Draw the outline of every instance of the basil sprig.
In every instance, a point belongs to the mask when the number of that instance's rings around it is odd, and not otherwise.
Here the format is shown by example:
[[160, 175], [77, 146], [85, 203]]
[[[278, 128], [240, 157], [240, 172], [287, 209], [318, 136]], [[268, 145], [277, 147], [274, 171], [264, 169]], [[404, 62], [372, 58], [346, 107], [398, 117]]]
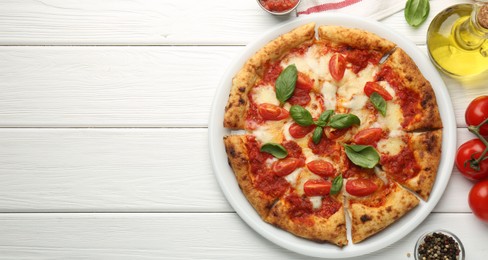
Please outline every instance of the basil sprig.
[[295, 105], [290, 108], [290, 114], [294, 121], [298, 124], [302, 126], [310, 126], [314, 124], [317, 125], [315, 129], [312, 136], [312, 140], [315, 144], [319, 143], [322, 137], [323, 133], [323, 128], [327, 126], [337, 129], [342, 129], [347, 128], [353, 125], [360, 125], [360, 119], [356, 115], [350, 114], [338, 114], [334, 115], [334, 110], [328, 110], [323, 112], [316, 121], [314, 121], [310, 112], [306, 109], [299, 105]]
[[334, 178], [334, 179], [332, 183], [331, 190], [330, 189], [330, 194], [333, 195], [337, 194], [342, 188], [343, 183], [343, 179], [342, 174], [341, 174]]
[[329, 126], [336, 129], [342, 129], [347, 128], [353, 125], [360, 125], [360, 120], [356, 115], [350, 114], [336, 114], [331, 117], [329, 122], [328, 125]]
[[316, 125], [321, 127], [325, 127], [329, 121], [330, 117], [334, 114], [334, 110], [329, 110], [325, 111], [320, 115], [318, 119], [315, 123]]
[[314, 131], [312, 136], [312, 140], [314, 144], [318, 144], [320, 141], [322, 137], [323, 133], [323, 128], [321, 126], [317, 126]]
[[302, 126], [310, 126], [310, 125], [314, 124], [314, 122], [311, 113], [307, 110], [301, 106], [297, 105], [293, 105], [290, 109], [290, 114], [294, 121], [298, 124]]
[[263, 152], [269, 153], [275, 157], [279, 159], [281, 159], [285, 158], [288, 154], [287, 150], [282, 145], [275, 143], [266, 143], [261, 146], [260, 151]]
[[344, 145], [346, 154], [347, 156], [354, 164], [364, 168], [368, 168], [370, 169], [377, 165], [380, 159], [378, 152], [372, 146], [366, 145], [348, 145]]
[[282, 104], [286, 102], [293, 94], [295, 89], [298, 73], [296, 66], [294, 64], [287, 66], [280, 74], [275, 83], [276, 93], [276, 97], [280, 102]]
[[416, 27], [423, 23], [427, 18], [430, 10], [430, 5], [429, 0], [408, 0], [406, 3], [404, 11], [404, 15], [406, 20], [409, 25]]
[[376, 92], [373, 92], [370, 97], [370, 100], [376, 109], [384, 116], [386, 116], [387, 103], [386, 102], [384, 98]]

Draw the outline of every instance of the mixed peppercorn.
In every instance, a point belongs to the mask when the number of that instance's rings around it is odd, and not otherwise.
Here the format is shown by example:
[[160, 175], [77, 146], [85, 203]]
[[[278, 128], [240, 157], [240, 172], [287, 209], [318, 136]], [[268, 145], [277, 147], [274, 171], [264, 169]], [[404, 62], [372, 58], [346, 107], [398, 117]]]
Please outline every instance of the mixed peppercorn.
[[460, 251], [459, 244], [455, 241], [453, 237], [447, 235], [442, 233], [435, 232], [426, 236], [423, 243], [419, 245], [418, 252], [418, 259], [425, 260], [438, 260], [436, 259], [445, 260], [454, 260], [459, 259]]

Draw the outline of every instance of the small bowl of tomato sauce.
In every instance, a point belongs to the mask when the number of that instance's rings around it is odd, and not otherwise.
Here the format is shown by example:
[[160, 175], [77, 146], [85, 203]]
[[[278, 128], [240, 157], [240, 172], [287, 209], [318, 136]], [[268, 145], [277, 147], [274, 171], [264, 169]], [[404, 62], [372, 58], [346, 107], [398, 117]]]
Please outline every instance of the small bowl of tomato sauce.
[[276, 15], [285, 15], [290, 13], [296, 9], [299, 4], [301, 0], [257, 0], [257, 1], [261, 8], [271, 14]]

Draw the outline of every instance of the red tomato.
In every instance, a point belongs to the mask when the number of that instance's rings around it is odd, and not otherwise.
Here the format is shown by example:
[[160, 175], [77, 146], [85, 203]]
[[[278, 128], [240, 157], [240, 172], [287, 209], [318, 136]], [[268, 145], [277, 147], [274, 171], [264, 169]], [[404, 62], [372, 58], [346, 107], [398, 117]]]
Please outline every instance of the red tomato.
[[287, 100], [290, 104], [295, 105], [299, 105], [304, 106], [308, 104], [311, 100], [310, 93], [309, 95], [309, 90], [302, 89], [298, 88], [295, 88], [293, 95]]
[[331, 75], [334, 80], [339, 81], [344, 77], [344, 73], [346, 68], [346, 61], [344, 57], [340, 54], [337, 53], [333, 55], [329, 61], [329, 70]]
[[488, 222], [488, 180], [477, 183], [471, 188], [468, 199], [469, 205], [474, 215], [486, 222]]
[[459, 147], [457, 151], [455, 163], [457, 168], [458, 168], [463, 176], [471, 180], [476, 181], [482, 180], [488, 177], [488, 159], [482, 160], [479, 165], [480, 167], [479, 172], [470, 167], [469, 161], [474, 155], [474, 158], [478, 158], [483, 151], [484, 151], [486, 147], [481, 140], [477, 139], [473, 139], [466, 142]]
[[[476, 126], [488, 118], [488, 96], [480, 96], [471, 101], [466, 110], [465, 115], [466, 124]], [[479, 131], [482, 136], [488, 136], [488, 123], [486, 123], [481, 126]]]
[[263, 103], [263, 104], [258, 105], [258, 112], [264, 120], [281, 120], [286, 118], [289, 116], [289, 112], [285, 109], [281, 107], [271, 104], [267, 103]]
[[292, 137], [295, 138], [302, 138], [315, 129], [315, 127], [314, 125], [306, 126], [302, 126], [296, 123], [292, 123], [289, 128], [289, 132]]
[[386, 101], [391, 100], [392, 100], [392, 96], [380, 85], [376, 82], [367, 82], [364, 88], [364, 91], [365, 93], [368, 97], [375, 92], [376, 92], [383, 97]]
[[325, 160], [317, 159], [307, 163], [307, 168], [312, 172], [318, 175], [325, 177], [330, 177], [335, 175], [336, 171], [333, 165]]
[[309, 180], [304, 183], [304, 192], [306, 196], [324, 196], [329, 194], [332, 184], [330, 181], [327, 181], [323, 179], [316, 179], [314, 180]]
[[299, 72], [298, 75], [296, 84], [296, 88], [305, 90], [309, 91], [313, 88], [314, 82], [313, 80], [309, 78], [306, 74]]
[[272, 170], [276, 175], [281, 176], [285, 176], [291, 173], [297, 168], [299, 167], [302, 162], [300, 159], [290, 157], [288, 158], [282, 159], [277, 161], [273, 163], [272, 168]]
[[361, 145], [372, 145], [379, 141], [382, 137], [383, 130], [380, 128], [368, 128], [370, 129], [365, 129], [358, 132], [354, 137], [354, 143]]
[[346, 184], [346, 191], [350, 194], [354, 196], [366, 196], [371, 194], [375, 192], [378, 188], [378, 186], [372, 181], [368, 179], [351, 179], [353, 180], [348, 180]]

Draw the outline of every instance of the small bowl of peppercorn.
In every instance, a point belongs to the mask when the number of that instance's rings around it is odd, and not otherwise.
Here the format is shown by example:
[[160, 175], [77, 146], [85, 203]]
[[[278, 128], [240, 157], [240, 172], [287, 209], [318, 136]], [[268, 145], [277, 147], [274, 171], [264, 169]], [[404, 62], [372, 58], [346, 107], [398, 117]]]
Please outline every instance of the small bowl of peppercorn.
[[442, 230], [438, 230], [424, 233], [418, 240], [415, 246], [415, 251], [414, 255], [416, 260], [465, 260], [465, 253], [464, 248], [459, 238], [452, 233], [448, 231]]
[[258, 3], [262, 9], [271, 14], [279, 16], [288, 14], [295, 10], [298, 6], [300, 4], [301, 0], [257, 0]]

